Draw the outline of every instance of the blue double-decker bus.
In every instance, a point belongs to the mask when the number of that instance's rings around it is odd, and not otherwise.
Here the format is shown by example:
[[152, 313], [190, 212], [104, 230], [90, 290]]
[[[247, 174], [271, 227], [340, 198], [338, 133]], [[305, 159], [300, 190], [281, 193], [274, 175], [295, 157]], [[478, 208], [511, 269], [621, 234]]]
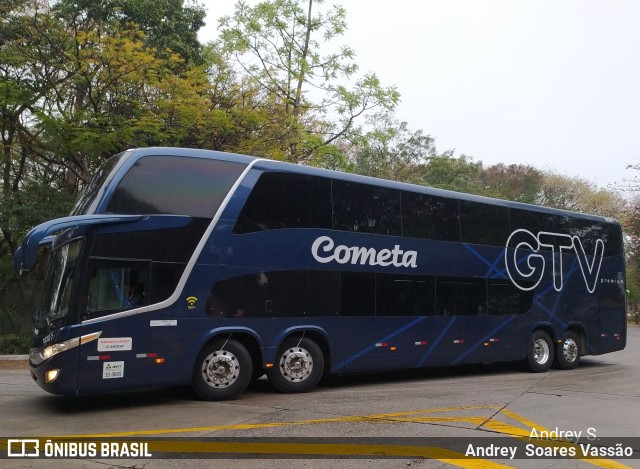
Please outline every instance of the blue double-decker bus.
[[44, 246], [48, 268], [41, 307], [37, 310], [29, 362], [34, 381], [53, 394], [74, 395], [189, 384], [206, 400], [237, 398], [252, 380], [266, 373], [273, 386], [283, 392], [308, 392], [325, 375], [520, 360], [535, 372], [576, 367], [581, 356], [607, 353], [625, 348], [625, 267], [621, 226], [610, 219], [347, 174], [239, 155], [193, 149], [148, 148], [126, 151], [107, 160], [77, 202], [71, 216], [43, 223], [28, 232], [13, 260], [17, 273], [31, 269]]

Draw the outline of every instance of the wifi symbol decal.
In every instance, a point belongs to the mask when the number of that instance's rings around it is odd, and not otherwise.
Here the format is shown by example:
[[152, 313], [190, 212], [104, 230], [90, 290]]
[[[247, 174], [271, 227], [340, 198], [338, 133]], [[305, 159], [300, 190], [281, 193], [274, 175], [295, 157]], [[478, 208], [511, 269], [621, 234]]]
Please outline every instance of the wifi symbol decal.
[[197, 297], [191, 296], [189, 297], [187, 297], [186, 300], [188, 307], [189, 310], [195, 309], [197, 301], [198, 301]]

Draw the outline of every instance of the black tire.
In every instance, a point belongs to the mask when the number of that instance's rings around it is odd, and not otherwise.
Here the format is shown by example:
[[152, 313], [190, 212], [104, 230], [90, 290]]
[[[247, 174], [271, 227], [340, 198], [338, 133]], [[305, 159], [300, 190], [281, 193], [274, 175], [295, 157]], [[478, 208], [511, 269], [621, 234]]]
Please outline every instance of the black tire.
[[526, 363], [530, 371], [535, 372], [545, 372], [549, 370], [553, 364], [555, 347], [548, 333], [541, 330], [536, 330], [529, 339]]
[[324, 356], [319, 346], [311, 338], [288, 338], [279, 349], [275, 366], [266, 370], [270, 381], [276, 389], [285, 393], [308, 392], [316, 386], [322, 377], [324, 369]]
[[192, 381], [192, 387], [199, 396], [206, 400], [216, 401], [236, 398], [246, 389], [253, 375], [252, 359], [246, 348], [240, 343], [234, 340], [221, 338], [215, 340], [204, 347], [200, 353], [195, 364]]
[[558, 344], [557, 344], [555, 364], [558, 369], [565, 370], [574, 369], [579, 363], [581, 354], [580, 343], [581, 343], [580, 338], [574, 331], [567, 331], [564, 340]]

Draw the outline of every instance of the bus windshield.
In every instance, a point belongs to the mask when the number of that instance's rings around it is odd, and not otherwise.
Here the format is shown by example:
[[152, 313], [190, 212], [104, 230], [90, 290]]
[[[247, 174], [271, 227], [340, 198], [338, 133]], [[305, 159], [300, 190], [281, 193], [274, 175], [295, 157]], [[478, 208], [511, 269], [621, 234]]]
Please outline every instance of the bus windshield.
[[53, 251], [49, 261], [49, 269], [47, 275], [45, 294], [41, 309], [36, 320], [36, 327], [42, 327], [65, 317], [69, 314], [72, 297], [72, 292], [79, 262], [82, 244], [82, 240], [75, 240]]

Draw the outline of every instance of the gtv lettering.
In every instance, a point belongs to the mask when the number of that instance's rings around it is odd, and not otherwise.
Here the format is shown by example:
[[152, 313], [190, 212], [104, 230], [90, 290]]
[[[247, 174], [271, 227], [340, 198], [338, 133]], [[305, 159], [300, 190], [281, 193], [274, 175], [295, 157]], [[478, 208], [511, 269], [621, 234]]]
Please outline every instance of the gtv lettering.
[[373, 248], [369, 248], [354, 246], [336, 245], [332, 238], [325, 236], [321, 236], [314, 241], [311, 248], [312, 254], [316, 261], [322, 263], [328, 263], [334, 261], [341, 264], [380, 266], [408, 267], [417, 268], [417, 251], [405, 251], [401, 249], [399, 245], [395, 245], [393, 249], [383, 249], [379, 251]]
[[[596, 239], [594, 252], [588, 257], [581, 240], [578, 236], [548, 232], [540, 232], [536, 235], [526, 229], [518, 229], [511, 234], [507, 241], [505, 252], [505, 263], [510, 280], [520, 289], [527, 291], [535, 289], [540, 283], [547, 268], [545, 257], [539, 252], [543, 246], [551, 249], [553, 285], [555, 290], [559, 292], [563, 289], [563, 265], [562, 254], [572, 250], [575, 252], [586, 287], [589, 293], [594, 293], [599, 275], [604, 253], [604, 240]], [[523, 261], [522, 251], [529, 251]]]

